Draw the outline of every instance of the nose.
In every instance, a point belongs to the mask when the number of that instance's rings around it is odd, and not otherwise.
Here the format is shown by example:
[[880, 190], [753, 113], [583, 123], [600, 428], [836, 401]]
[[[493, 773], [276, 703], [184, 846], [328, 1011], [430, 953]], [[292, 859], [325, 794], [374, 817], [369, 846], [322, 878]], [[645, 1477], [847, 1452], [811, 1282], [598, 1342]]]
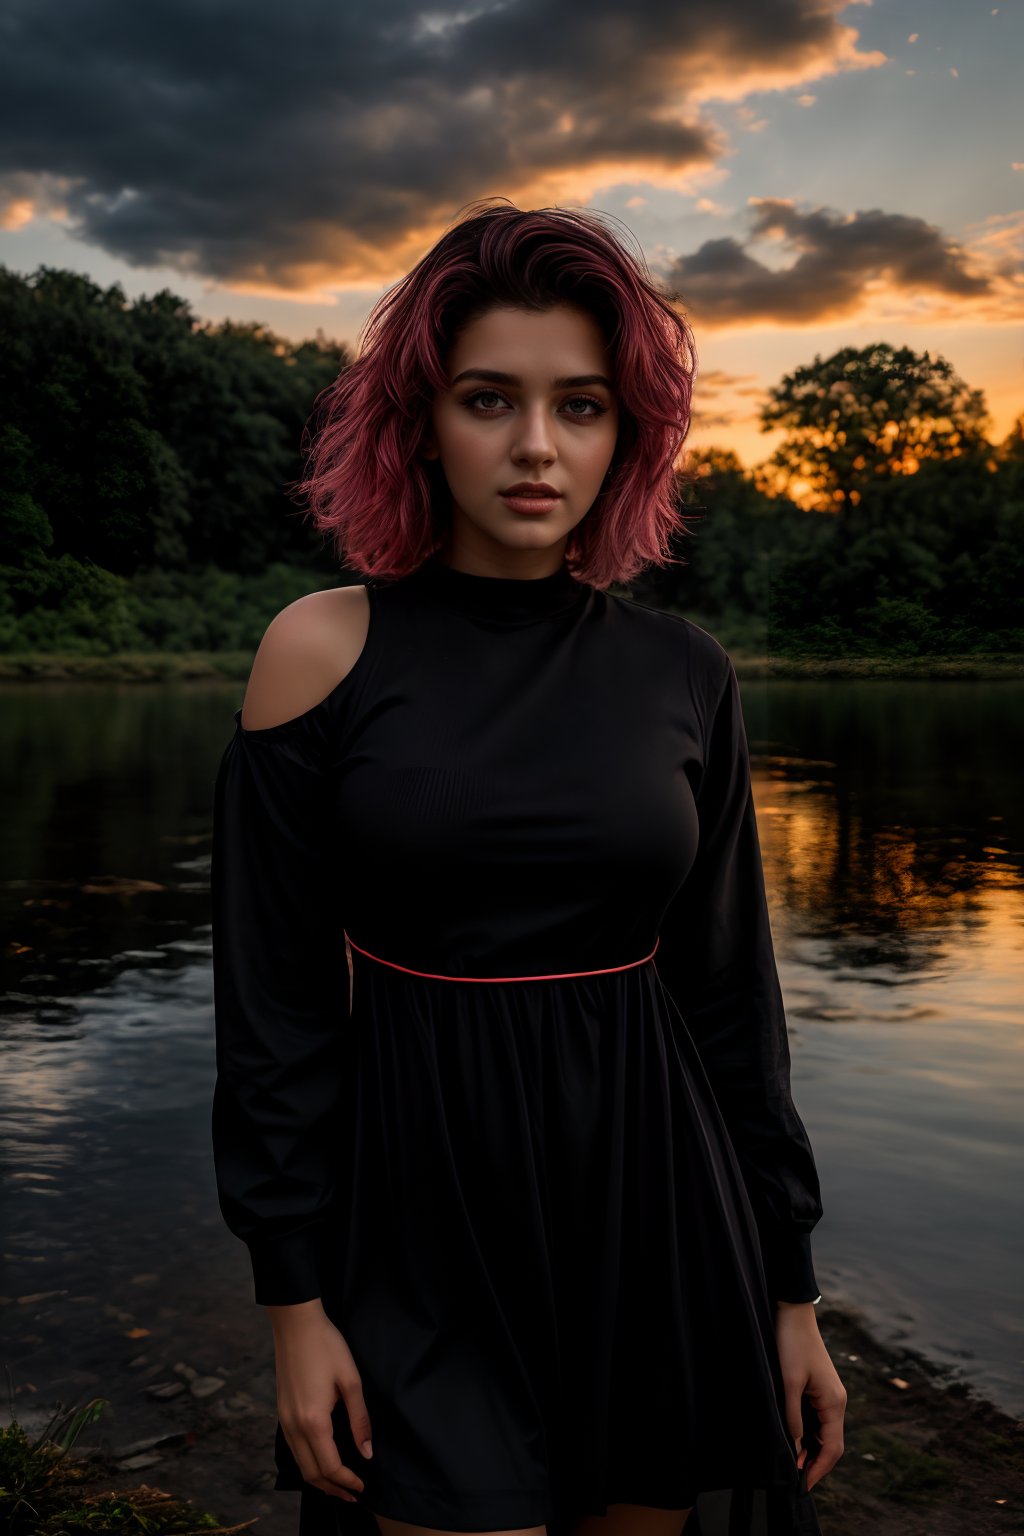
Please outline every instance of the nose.
[[517, 463], [550, 463], [556, 455], [550, 419], [546, 405], [540, 402], [533, 407], [525, 409], [520, 418], [520, 433], [513, 455]]

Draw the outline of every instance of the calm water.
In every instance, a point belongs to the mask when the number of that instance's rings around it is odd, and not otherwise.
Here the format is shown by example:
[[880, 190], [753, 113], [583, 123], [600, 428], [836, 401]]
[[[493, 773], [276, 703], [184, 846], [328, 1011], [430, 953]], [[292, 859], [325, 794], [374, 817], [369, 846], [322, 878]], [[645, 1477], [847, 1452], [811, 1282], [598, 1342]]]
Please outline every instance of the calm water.
[[[915, 1345], [1018, 1415], [1024, 1410], [1020, 1109], [1021, 1000], [1024, 995], [1024, 840], [1019, 770], [1024, 744], [1024, 683], [832, 683], [744, 683], [744, 696], [777, 950], [789, 1015], [796, 1100], [817, 1151], [826, 1209], [814, 1241], [818, 1278], [827, 1300], [857, 1306], [880, 1333]], [[208, 891], [212, 779], [243, 688], [223, 684], [166, 687], [6, 685], [2, 690], [4, 997], [1, 1019], [8, 1112], [4, 1133], [6, 1296], [54, 1292], [67, 1302], [57, 1340], [42, 1323], [33, 1343], [63, 1350], [65, 1383], [93, 1382], [137, 1348], [129, 1322], [175, 1318], [170, 1359], [189, 1358], [230, 1316], [253, 1316], [246, 1252], [220, 1224], [207, 1139], [213, 1053]], [[88, 1303], [91, 1326], [72, 1326], [74, 1301]], [[37, 1354], [35, 1380], [48, 1376]]]

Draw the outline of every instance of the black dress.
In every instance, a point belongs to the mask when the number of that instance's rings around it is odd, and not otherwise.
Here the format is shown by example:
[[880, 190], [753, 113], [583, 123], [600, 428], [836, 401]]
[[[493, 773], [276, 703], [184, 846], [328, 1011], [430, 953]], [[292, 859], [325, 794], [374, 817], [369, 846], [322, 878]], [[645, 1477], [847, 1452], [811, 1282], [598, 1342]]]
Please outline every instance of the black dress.
[[361, 657], [325, 699], [294, 719], [265, 729], [236, 728], [217, 771], [212, 876], [217, 1075], [211, 1127], [221, 1208], [228, 1227], [249, 1246], [258, 1304], [322, 1300], [357, 1361], [373, 1431], [373, 1459], [356, 1450], [341, 1399], [332, 1418], [342, 1460], [366, 1481], [355, 1505], [305, 1484], [278, 1424], [276, 1489], [301, 1489], [301, 1532], [373, 1536], [368, 1510], [429, 1527], [477, 1532], [546, 1524], [550, 1536], [569, 1536], [574, 1519], [621, 1502], [694, 1510], [686, 1534], [697, 1536], [708, 1491], [727, 1490], [729, 1535], [817, 1533], [815, 1508], [786, 1426], [772, 1302], [818, 1298], [808, 1236], [823, 1212], [813, 1154], [791, 1096], [789, 1044], [769, 925], [737, 678], [725, 649], [698, 625], [575, 581], [566, 566], [544, 579], [492, 578], [458, 571], [433, 557], [401, 581], [369, 581], [370, 627]]

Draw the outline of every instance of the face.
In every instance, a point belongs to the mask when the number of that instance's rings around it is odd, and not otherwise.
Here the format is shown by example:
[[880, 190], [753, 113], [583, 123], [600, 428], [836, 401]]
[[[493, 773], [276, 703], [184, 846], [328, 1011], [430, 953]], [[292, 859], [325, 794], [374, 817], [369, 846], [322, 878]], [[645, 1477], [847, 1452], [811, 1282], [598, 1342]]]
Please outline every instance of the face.
[[[448, 387], [435, 398], [423, 456], [440, 460], [451, 495], [452, 530], [448, 556], [450, 563], [485, 574], [539, 576], [559, 568], [568, 536], [594, 503], [614, 455], [619, 423], [610, 359], [599, 325], [589, 313], [564, 305], [539, 314], [517, 309], [495, 309], [469, 323], [453, 343], [448, 360]], [[519, 483], [545, 483], [559, 493], [553, 502], [531, 501], [521, 507], [502, 493]]]

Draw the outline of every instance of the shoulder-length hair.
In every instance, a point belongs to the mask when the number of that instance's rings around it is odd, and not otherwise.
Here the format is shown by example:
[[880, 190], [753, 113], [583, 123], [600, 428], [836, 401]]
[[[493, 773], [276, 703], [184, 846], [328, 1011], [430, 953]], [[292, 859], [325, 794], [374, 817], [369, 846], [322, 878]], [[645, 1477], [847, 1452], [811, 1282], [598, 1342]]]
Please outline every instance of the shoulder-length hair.
[[330, 538], [344, 563], [370, 578], [397, 579], [415, 569], [442, 544], [451, 516], [440, 462], [419, 454], [435, 394], [447, 388], [446, 354], [464, 325], [494, 308], [513, 307], [541, 313], [562, 302], [589, 311], [602, 329], [613, 365], [620, 426], [612, 463], [599, 496], [566, 541], [566, 561], [576, 578], [600, 588], [629, 580], [648, 564], [671, 565], [670, 536], [684, 524], [679, 506], [677, 464], [690, 424], [692, 387], [698, 360], [689, 324], [656, 285], [641, 250], [629, 251], [594, 210], [554, 208], [522, 211], [504, 199], [476, 201], [397, 284], [378, 301], [364, 327], [361, 353], [320, 396], [302, 443], [309, 448], [304, 478], [295, 483], [319, 532]]

